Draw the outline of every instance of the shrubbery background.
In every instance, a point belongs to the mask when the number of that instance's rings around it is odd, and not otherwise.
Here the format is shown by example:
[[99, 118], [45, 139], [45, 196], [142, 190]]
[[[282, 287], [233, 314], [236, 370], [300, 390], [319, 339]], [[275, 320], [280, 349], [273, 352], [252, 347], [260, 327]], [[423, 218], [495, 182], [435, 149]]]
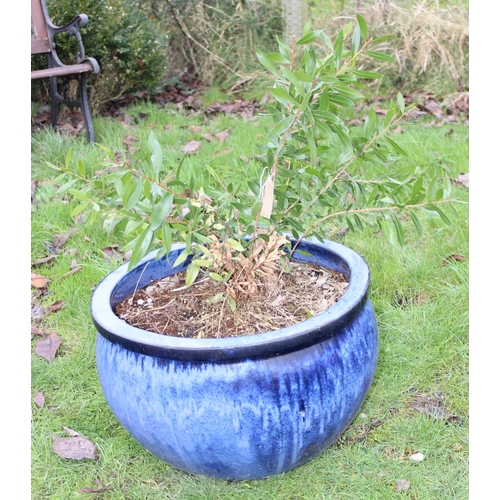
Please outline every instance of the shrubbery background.
[[[62, 26], [79, 13], [88, 14], [89, 23], [82, 33], [87, 55], [97, 58], [102, 73], [90, 77], [89, 86], [91, 107], [96, 113], [107, 103], [127, 93], [138, 91], [151, 93], [173, 86], [182, 86], [184, 81], [195, 80], [206, 86], [215, 87], [229, 95], [258, 93], [264, 86], [265, 76], [255, 54], [256, 47], [266, 52], [273, 50], [276, 36], [284, 37], [283, 0], [152, 0], [136, 1], [114, 0], [46, 0], [53, 23]], [[323, 29], [328, 33], [336, 32], [339, 25], [346, 26], [359, 12], [366, 20], [372, 33], [375, 29], [378, 36], [392, 35], [386, 46], [397, 63], [368, 63], [365, 69], [383, 72], [385, 89], [372, 89], [376, 91], [391, 89], [407, 92], [419, 88], [439, 96], [468, 91], [469, 52], [468, 3], [462, 0], [420, 0], [416, 2], [403, 0], [309, 0], [309, 18], [313, 28]], [[64, 62], [71, 61], [77, 49], [73, 39], [64, 34], [58, 36], [58, 53]], [[47, 102], [48, 81], [32, 81], [32, 102]], [[45, 61], [36, 56], [32, 61], [32, 68], [45, 67]]]

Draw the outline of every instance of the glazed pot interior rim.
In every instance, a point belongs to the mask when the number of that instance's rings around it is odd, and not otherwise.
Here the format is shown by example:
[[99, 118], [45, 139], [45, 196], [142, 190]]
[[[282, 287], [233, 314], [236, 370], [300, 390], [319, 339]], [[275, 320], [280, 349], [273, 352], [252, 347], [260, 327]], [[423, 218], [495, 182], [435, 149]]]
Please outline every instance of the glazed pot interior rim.
[[[117, 317], [112, 308], [110, 298], [113, 291], [128, 272], [128, 263], [123, 264], [104, 278], [95, 289], [91, 301], [91, 313], [94, 324], [99, 332], [109, 340], [134, 344], [139, 352], [144, 345], [157, 349], [196, 351], [205, 349], [212, 350], [251, 349], [260, 345], [282, 341], [288, 343], [295, 337], [312, 336], [334, 322], [346, 323], [346, 317], [352, 315], [353, 309], [360, 309], [367, 299], [370, 277], [369, 267], [362, 257], [350, 248], [335, 242], [329, 241], [320, 242], [315, 239], [304, 240], [299, 247], [311, 246], [323, 254], [333, 256], [345, 266], [349, 276], [349, 286], [340, 300], [322, 313], [297, 324], [278, 330], [259, 333], [247, 336], [213, 339], [197, 339], [166, 336], [134, 327]], [[146, 255], [138, 264], [138, 266], [155, 261], [156, 250]], [[183, 248], [185, 244], [172, 244], [172, 251]]]

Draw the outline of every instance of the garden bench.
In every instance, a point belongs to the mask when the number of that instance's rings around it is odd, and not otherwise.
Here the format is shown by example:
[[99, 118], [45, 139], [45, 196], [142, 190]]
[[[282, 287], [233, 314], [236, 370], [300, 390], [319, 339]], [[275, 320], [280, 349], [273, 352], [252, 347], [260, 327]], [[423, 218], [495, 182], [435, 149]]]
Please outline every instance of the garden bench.
[[[31, 70], [31, 79], [50, 78], [51, 116], [51, 126], [56, 127], [60, 102], [71, 108], [77, 107], [81, 109], [86, 129], [86, 137], [89, 142], [95, 142], [95, 135], [91, 118], [87, 93], [87, 80], [88, 74], [97, 74], [100, 70], [99, 64], [94, 58], [86, 56], [79, 27], [86, 27], [89, 18], [84, 14], [80, 14], [73, 18], [69, 23], [62, 27], [55, 26], [50, 19], [45, 0], [31, 0], [31, 55], [42, 54], [48, 54], [48, 69]], [[57, 55], [55, 43], [55, 35], [66, 32], [75, 36], [78, 46], [78, 51], [76, 55], [76, 64], [65, 65]], [[78, 79], [78, 89], [79, 99], [71, 98], [69, 94], [69, 79]], [[62, 92], [58, 90], [58, 77], [63, 77]]]

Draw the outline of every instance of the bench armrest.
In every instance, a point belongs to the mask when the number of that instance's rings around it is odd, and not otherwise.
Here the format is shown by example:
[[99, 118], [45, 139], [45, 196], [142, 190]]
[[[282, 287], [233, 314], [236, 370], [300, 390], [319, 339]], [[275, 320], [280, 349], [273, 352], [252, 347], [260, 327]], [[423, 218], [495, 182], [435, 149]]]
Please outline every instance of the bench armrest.
[[80, 27], [85, 27], [88, 23], [88, 16], [84, 14], [79, 14], [73, 18], [70, 22], [65, 25], [60, 27], [53, 24], [47, 14], [46, 17], [46, 21], [49, 29], [52, 33], [53, 36], [60, 33], [67, 32], [71, 35], [74, 35], [77, 41], [78, 45], [78, 51], [76, 55], [76, 59], [77, 63], [80, 63], [86, 59], [84, 46], [80, 32]]

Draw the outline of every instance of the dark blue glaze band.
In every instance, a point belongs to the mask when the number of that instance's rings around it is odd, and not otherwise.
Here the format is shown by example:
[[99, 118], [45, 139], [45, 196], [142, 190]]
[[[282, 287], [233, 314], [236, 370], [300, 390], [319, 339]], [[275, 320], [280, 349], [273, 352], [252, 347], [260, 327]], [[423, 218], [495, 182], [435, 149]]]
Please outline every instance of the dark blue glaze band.
[[149, 253], [131, 272], [127, 270], [128, 265], [124, 264], [105, 278], [94, 291], [91, 303], [91, 313], [94, 324], [99, 333], [110, 341], [120, 344], [132, 351], [161, 358], [198, 361], [229, 361], [238, 359], [271, 356], [288, 352], [313, 344], [334, 334], [335, 330], [352, 320], [362, 309], [367, 299], [370, 278], [368, 265], [357, 253], [342, 245], [327, 241], [323, 243], [303, 240], [298, 248], [314, 254], [306, 257], [295, 251], [294, 260], [317, 264], [345, 274], [350, 279], [347, 291], [340, 300], [326, 311], [301, 323], [280, 330], [243, 337], [212, 339], [189, 339], [165, 336], [139, 329], [128, 324], [116, 316], [114, 309], [119, 303], [136, 289], [142, 288], [154, 281], [187, 269], [188, 261], [174, 268], [171, 265], [184, 248], [183, 244], [174, 244], [168, 260], [165, 256], [155, 261], [155, 252]]

